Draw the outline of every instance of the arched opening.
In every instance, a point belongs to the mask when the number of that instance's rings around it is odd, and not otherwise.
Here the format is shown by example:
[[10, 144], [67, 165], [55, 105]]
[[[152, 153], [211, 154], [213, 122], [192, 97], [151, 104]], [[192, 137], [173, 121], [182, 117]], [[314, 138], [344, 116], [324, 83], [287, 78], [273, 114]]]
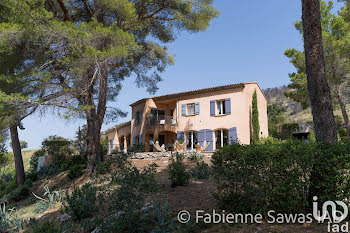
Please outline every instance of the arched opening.
[[223, 147], [229, 144], [228, 130], [226, 129], [217, 129], [219, 130], [215, 130], [215, 141], [216, 149]]

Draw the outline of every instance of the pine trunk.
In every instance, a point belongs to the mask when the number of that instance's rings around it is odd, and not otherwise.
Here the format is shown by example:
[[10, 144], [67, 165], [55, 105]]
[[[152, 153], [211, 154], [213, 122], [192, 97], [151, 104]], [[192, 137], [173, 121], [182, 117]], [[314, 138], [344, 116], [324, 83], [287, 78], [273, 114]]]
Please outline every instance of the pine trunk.
[[346, 133], [347, 137], [350, 137], [350, 126], [349, 119], [346, 109], [346, 107], [343, 101], [340, 93], [338, 89], [337, 97], [341, 110], [344, 122], [345, 127], [346, 129]]
[[99, 78], [98, 99], [98, 104], [96, 107], [94, 100], [92, 86], [91, 84], [89, 89], [88, 94], [84, 99], [84, 105], [93, 106], [85, 111], [87, 122], [87, 147], [88, 157], [87, 172], [91, 174], [95, 172], [97, 163], [102, 159], [101, 156], [101, 129], [104, 119], [106, 111], [107, 95], [107, 83], [108, 79], [107, 60], [106, 64], [102, 67], [101, 74]]
[[95, 117], [94, 117], [89, 114], [89, 116], [87, 116], [87, 156], [88, 154], [87, 160], [88, 158], [87, 171], [89, 173], [94, 173], [95, 171], [96, 166], [100, 160], [101, 159], [100, 152], [100, 133], [101, 125], [99, 126], [97, 121]]
[[21, 150], [20, 141], [19, 141], [17, 125], [11, 125], [10, 128], [11, 142], [14, 158], [15, 163], [15, 167], [16, 179], [17, 185], [23, 185], [25, 181], [25, 173], [24, 168], [22, 155]]
[[325, 70], [322, 40], [322, 34], [320, 8], [320, 0], [302, 0], [302, 14], [304, 37], [304, 43], [306, 63], [306, 71], [307, 75], [308, 89], [312, 111], [314, 125], [315, 129], [316, 139], [319, 142], [333, 143], [333, 144], [337, 143], [337, 133], [335, 121], [333, 113], [333, 107], [330, 93], [330, 89], [327, 82], [325, 74]]

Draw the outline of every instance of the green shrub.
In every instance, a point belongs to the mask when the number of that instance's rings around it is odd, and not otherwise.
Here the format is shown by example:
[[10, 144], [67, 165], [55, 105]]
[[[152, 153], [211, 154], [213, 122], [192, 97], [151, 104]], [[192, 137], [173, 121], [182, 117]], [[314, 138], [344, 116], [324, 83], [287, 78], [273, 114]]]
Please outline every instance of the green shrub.
[[8, 199], [11, 201], [16, 202], [22, 200], [27, 197], [28, 197], [30, 193], [30, 189], [29, 189], [28, 185], [21, 185], [9, 193]]
[[268, 143], [261, 145], [255, 144], [247, 146], [239, 145], [231, 145], [218, 150], [213, 156], [213, 166], [214, 174], [219, 182], [218, 191], [215, 195], [218, 201], [219, 207], [232, 211], [243, 213], [265, 213], [269, 210], [273, 209], [277, 212], [290, 213], [298, 213], [305, 212], [311, 208], [311, 202], [313, 195], [318, 196], [320, 201], [329, 200], [345, 200], [349, 198], [349, 176], [345, 174], [345, 169], [349, 167], [350, 147], [345, 145], [331, 145], [312, 143], [307, 143], [296, 140], [287, 140], [289, 141], [274, 143]]
[[35, 170], [36, 171], [31, 171], [27, 173], [26, 174], [26, 179], [29, 179], [33, 182], [37, 181], [39, 177], [39, 173]]
[[16, 180], [13, 174], [11, 173], [5, 173], [0, 176], [0, 198], [4, 197], [3, 196], [8, 194], [17, 188]]
[[133, 153], [144, 152], [145, 150], [145, 145], [143, 144], [135, 144], [127, 148], [127, 152], [129, 153]]
[[100, 174], [105, 174], [110, 173], [111, 169], [112, 162], [111, 160], [107, 160], [107, 161], [102, 162], [98, 164], [97, 168], [97, 172]]
[[68, 171], [68, 175], [67, 175], [69, 179], [74, 180], [74, 179], [79, 177], [84, 173], [83, 168], [83, 166], [79, 164], [75, 165], [73, 165]]
[[36, 205], [35, 210], [34, 208], [34, 213], [42, 214], [43, 213], [49, 208], [50, 208], [50, 203], [45, 201], [39, 201]]
[[57, 224], [52, 220], [48, 220], [48, 219], [41, 223], [37, 223], [33, 224], [32, 229], [32, 233], [61, 233], [63, 229]]
[[189, 172], [187, 171], [183, 162], [184, 156], [181, 154], [177, 153], [175, 157], [176, 157], [175, 161], [174, 158], [171, 158], [171, 162], [169, 165], [169, 178], [171, 181], [171, 183], [172, 187], [179, 186], [187, 185], [189, 180], [190, 176]]
[[41, 149], [42, 150], [35, 151], [31, 157], [30, 162], [30, 170], [33, 171], [37, 171], [38, 165], [38, 158], [42, 156], [45, 156], [45, 150]]
[[198, 179], [208, 179], [210, 175], [210, 168], [208, 164], [203, 161], [199, 162], [197, 162], [196, 167], [190, 170], [190, 174], [194, 177]]
[[188, 157], [189, 160], [192, 161], [196, 161], [203, 160], [203, 155], [197, 154], [196, 152], [192, 152]]
[[66, 158], [60, 165], [60, 170], [63, 171], [69, 170], [72, 166], [77, 165], [82, 165], [84, 168], [86, 165], [86, 159], [82, 157], [84, 156], [78, 155], [73, 155], [73, 156]]
[[287, 139], [292, 138], [292, 133], [298, 130], [299, 128], [299, 124], [297, 123], [284, 123], [282, 126], [281, 138], [283, 139]]
[[100, 151], [101, 161], [103, 161], [106, 156], [108, 152], [108, 137], [103, 137], [105, 138], [101, 139], [100, 144]]
[[94, 213], [96, 210], [96, 189], [92, 184], [88, 183], [84, 185], [83, 184], [82, 188], [74, 188], [72, 193], [70, 195], [67, 191], [66, 194], [65, 202], [64, 206], [65, 212], [66, 212], [72, 216], [74, 220], [80, 220], [86, 218], [92, 217]]
[[45, 150], [46, 154], [51, 155], [52, 157], [52, 164], [59, 166], [64, 162], [64, 160], [72, 155], [73, 151], [70, 147], [72, 143], [68, 140], [62, 137], [54, 135], [55, 136], [50, 136], [47, 138], [42, 142], [42, 146], [43, 150]]
[[[146, 221], [144, 204], [147, 197], [152, 193], [158, 190], [158, 186], [154, 176], [155, 170], [154, 166], [150, 166], [141, 171], [134, 167], [127, 167], [114, 174], [114, 178], [113, 181], [120, 185], [117, 189], [108, 191], [99, 195], [99, 204], [101, 212], [99, 215], [100, 219], [99, 218], [100, 223], [99, 232], [151, 232], [148, 227], [151, 227], [154, 222]], [[160, 218], [164, 220], [168, 218]]]
[[26, 177], [24, 184], [25, 185], [29, 187], [32, 187], [33, 185], [33, 183], [31, 179], [29, 179]]

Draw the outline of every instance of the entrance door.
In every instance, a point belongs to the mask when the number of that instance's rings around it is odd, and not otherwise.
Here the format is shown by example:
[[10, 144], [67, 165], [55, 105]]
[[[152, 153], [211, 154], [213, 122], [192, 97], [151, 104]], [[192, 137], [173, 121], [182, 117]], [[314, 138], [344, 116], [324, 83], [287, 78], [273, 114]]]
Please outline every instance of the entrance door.
[[165, 135], [164, 134], [160, 134], [158, 136], [159, 144], [161, 147], [164, 143], [165, 145]]

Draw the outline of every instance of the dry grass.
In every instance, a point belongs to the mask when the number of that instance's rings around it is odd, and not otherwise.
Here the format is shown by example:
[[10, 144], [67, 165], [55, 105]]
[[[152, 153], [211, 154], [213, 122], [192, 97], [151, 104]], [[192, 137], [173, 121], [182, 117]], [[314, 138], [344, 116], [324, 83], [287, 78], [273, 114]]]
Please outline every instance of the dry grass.
[[[22, 155], [24, 167], [25, 171], [28, 171], [30, 167], [30, 161], [32, 154], [38, 150], [35, 149], [33, 150], [22, 150]], [[5, 170], [7, 170], [14, 171], [15, 167], [13, 154], [12, 152], [8, 152], [7, 155], [8, 159], [9, 159], [7, 164], [2, 168]]]

